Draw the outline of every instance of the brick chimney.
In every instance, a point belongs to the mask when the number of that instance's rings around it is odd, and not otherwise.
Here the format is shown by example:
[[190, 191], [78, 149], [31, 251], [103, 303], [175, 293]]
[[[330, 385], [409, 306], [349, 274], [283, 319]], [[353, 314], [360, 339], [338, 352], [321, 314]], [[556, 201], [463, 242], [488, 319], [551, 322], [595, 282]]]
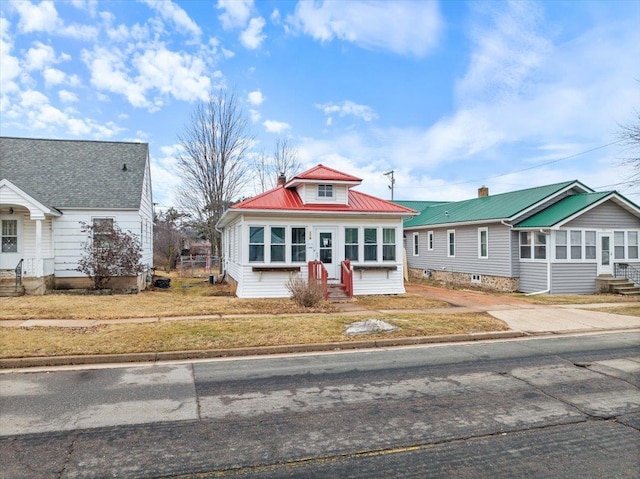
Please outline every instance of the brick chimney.
[[489, 196], [489, 188], [483, 185], [479, 188], [478, 189], [478, 198], [486, 197]]
[[286, 183], [286, 177], [284, 173], [285, 172], [281, 172], [279, 176], [278, 175], [277, 184], [279, 186], [284, 186]]

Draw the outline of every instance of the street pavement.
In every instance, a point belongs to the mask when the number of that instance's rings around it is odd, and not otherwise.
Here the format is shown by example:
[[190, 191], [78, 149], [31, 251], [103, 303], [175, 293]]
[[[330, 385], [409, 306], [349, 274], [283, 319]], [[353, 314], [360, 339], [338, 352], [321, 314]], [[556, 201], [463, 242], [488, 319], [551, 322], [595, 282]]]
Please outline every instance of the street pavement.
[[322, 477], [591, 478], [638, 478], [640, 466], [640, 331], [580, 334], [461, 344], [395, 348], [382, 350], [201, 361], [120, 367], [92, 366], [0, 374], [0, 477], [8, 479], [30, 477], [47, 478]]

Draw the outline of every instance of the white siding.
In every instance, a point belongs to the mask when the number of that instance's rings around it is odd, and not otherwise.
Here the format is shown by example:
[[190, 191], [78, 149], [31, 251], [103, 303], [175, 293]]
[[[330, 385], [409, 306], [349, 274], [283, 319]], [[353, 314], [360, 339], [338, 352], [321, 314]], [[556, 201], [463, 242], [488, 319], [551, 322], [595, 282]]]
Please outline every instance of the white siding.
[[[143, 184], [141, 201], [139, 213], [141, 226], [144, 232], [142, 235], [142, 254], [141, 263], [153, 268], [153, 208], [152, 189], [149, 163], [147, 162]], [[139, 226], [136, 234], [140, 234], [141, 230]], [[136, 232], [134, 229], [132, 232]]]
[[552, 264], [551, 294], [591, 294], [595, 292], [595, 279], [597, 275], [597, 267], [596, 263], [576, 263], [566, 262]]
[[546, 290], [547, 286], [547, 262], [520, 262], [520, 272], [519, 291], [525, 293], [532, 293]]
[[[334, 196], [331, 198], [318, 198], [317, 196], [318, 184], [303, 184], [296, 189], [304, 204], [348, 204], [348, 189], [346, 185], [339, 185], [333, 184], [333, 192]], [[331, 184], [330, 182], [320, 184]]]

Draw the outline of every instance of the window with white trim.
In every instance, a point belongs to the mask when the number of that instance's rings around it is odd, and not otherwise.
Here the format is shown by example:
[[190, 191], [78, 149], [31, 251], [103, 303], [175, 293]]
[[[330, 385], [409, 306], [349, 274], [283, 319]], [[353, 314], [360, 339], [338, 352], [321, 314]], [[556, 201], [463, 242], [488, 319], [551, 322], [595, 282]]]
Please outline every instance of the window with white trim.
[[414, 232], [412, 238], [413, 238], [412, 242], [413, 246], [413, 255], [415, 256], [419, 256], [419, 234], [418, 232]]
[[628, 231], [628, 252], [627, 259], [638, 259], [639, 255], [638, 244], [638, 231]]
[[383, 248], [382, 257], [383, 261], [395, 261], [396, 257], [396, 232], [395, 228], [383, 228], [382, 232], [383, 234]]
[[432, 231], [428, 231], [427, 236], [427, 250], [429, 251], [433, 251], [434, 249], [434, 232]]
[[571, 260], [578, 260], [582, 259], [582, 231], [570, 230], [571, 252]]
[[95, 247], [102, 247], [100, 246], [109, 247], [109, 237], [113, 234], [114, 230], [114, 218], [104, 217], [95, 217], [92, 218], [93, 232], [93, 239]]
[[450, 257], [455, 257], [455, 230], [448, 230], [447, 233], [448, 243], [447, 256]]
[[345, 228], [345, 259], [357, 262], [359, 257], [358, 250], [359, 252], [358, 237], [358, 228]]
[[556, 241], [555, 249], [556, 253], [556, 259], [564, 260], [568, 259], [567, 252], [567, 231], [560, 230], [562, 231], [556, 231], [555, 235]]
[[318, 195], [318, 198], [333, 198], [333, 185], [329, 184], [319, 184], [318, 187], [317, 191]]
[[478, 229], [478, 257], [481, 259], [488, 259], [488, 227], [483, 227]]
[[522, 231], [519, 233], [520, 253], [520, 259], [532, 259], [532, 245], [531, 247], [532, 236], [531, 232], [527, 231]]
[[614, 259], [625, 259], [625, 231], [614, 231]]
[[364, 261], [377, 261], [377, 228], [364, 228]]
[[596, 231], [585, 231], [585, 259], [592, 260], [596, 259]]
[[270, 227], [270, 262], [285, 262], [285, 227]]
[[306, 262], [306, 227], [292, 227], [291, 230], [291, 262]]
[[264, 227], [252, 226], [249, 229], [249, 262], [264, 262]]
[[546, 259], [546, 234], [539, 232], [534, 233], [534, 259]]

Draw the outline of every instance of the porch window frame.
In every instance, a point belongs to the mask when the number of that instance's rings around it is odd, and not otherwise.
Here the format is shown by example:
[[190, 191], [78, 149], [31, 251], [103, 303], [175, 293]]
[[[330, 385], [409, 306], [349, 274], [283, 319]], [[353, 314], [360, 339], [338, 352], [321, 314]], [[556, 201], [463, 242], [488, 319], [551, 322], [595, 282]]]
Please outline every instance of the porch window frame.
[[[359, 241], [360, 235], [360, 228], [351, 226], [346, 226], [344, 229], [344, 257], [352, 262], [359, 262], [360, 254], [359, 255], [360, 245]], [[348, 238], [347, 231], [351, 230], [355, 231], [355, 244], [353, 241], [347, 242]], [[355, 258], [353, 258], [353, 252], [355, 252]], [[348, 254], [347, 248], [349, 248], [349, 252]]]
[[[249, 225], [248, 246], [249, 246], [248, 253], [248, 263], [265, 263], [265, 235], [266, 225]], [[262, 242], [252, 242], [252, 230], [262, 230]], [[261, 259], [252, 259], [252, 248], [259, 252], [261, 251]]]
[[[291, 259], [291, 263], [306, 263], [306, 242], [307, 228], [304, 226], [292, 226], [290, 229], [291, 240], [290, 245]], [[302, 238], [302, 242], [294, 242], [294, 230], [302, 230], [303, 233]], [[295, 258], [300, 255], [300, 251], [302, 251], [303, 260], [295, 259]], [[294, 249], [297, 251], [294, 253]]]
[[[395, 262], [397, 258], [397, 228], [392, 228], [382, 227], [382, 262]], [[386, 237], [386, 233], [390, 233], [393, 238], [393, 242], [388, 242]]]

